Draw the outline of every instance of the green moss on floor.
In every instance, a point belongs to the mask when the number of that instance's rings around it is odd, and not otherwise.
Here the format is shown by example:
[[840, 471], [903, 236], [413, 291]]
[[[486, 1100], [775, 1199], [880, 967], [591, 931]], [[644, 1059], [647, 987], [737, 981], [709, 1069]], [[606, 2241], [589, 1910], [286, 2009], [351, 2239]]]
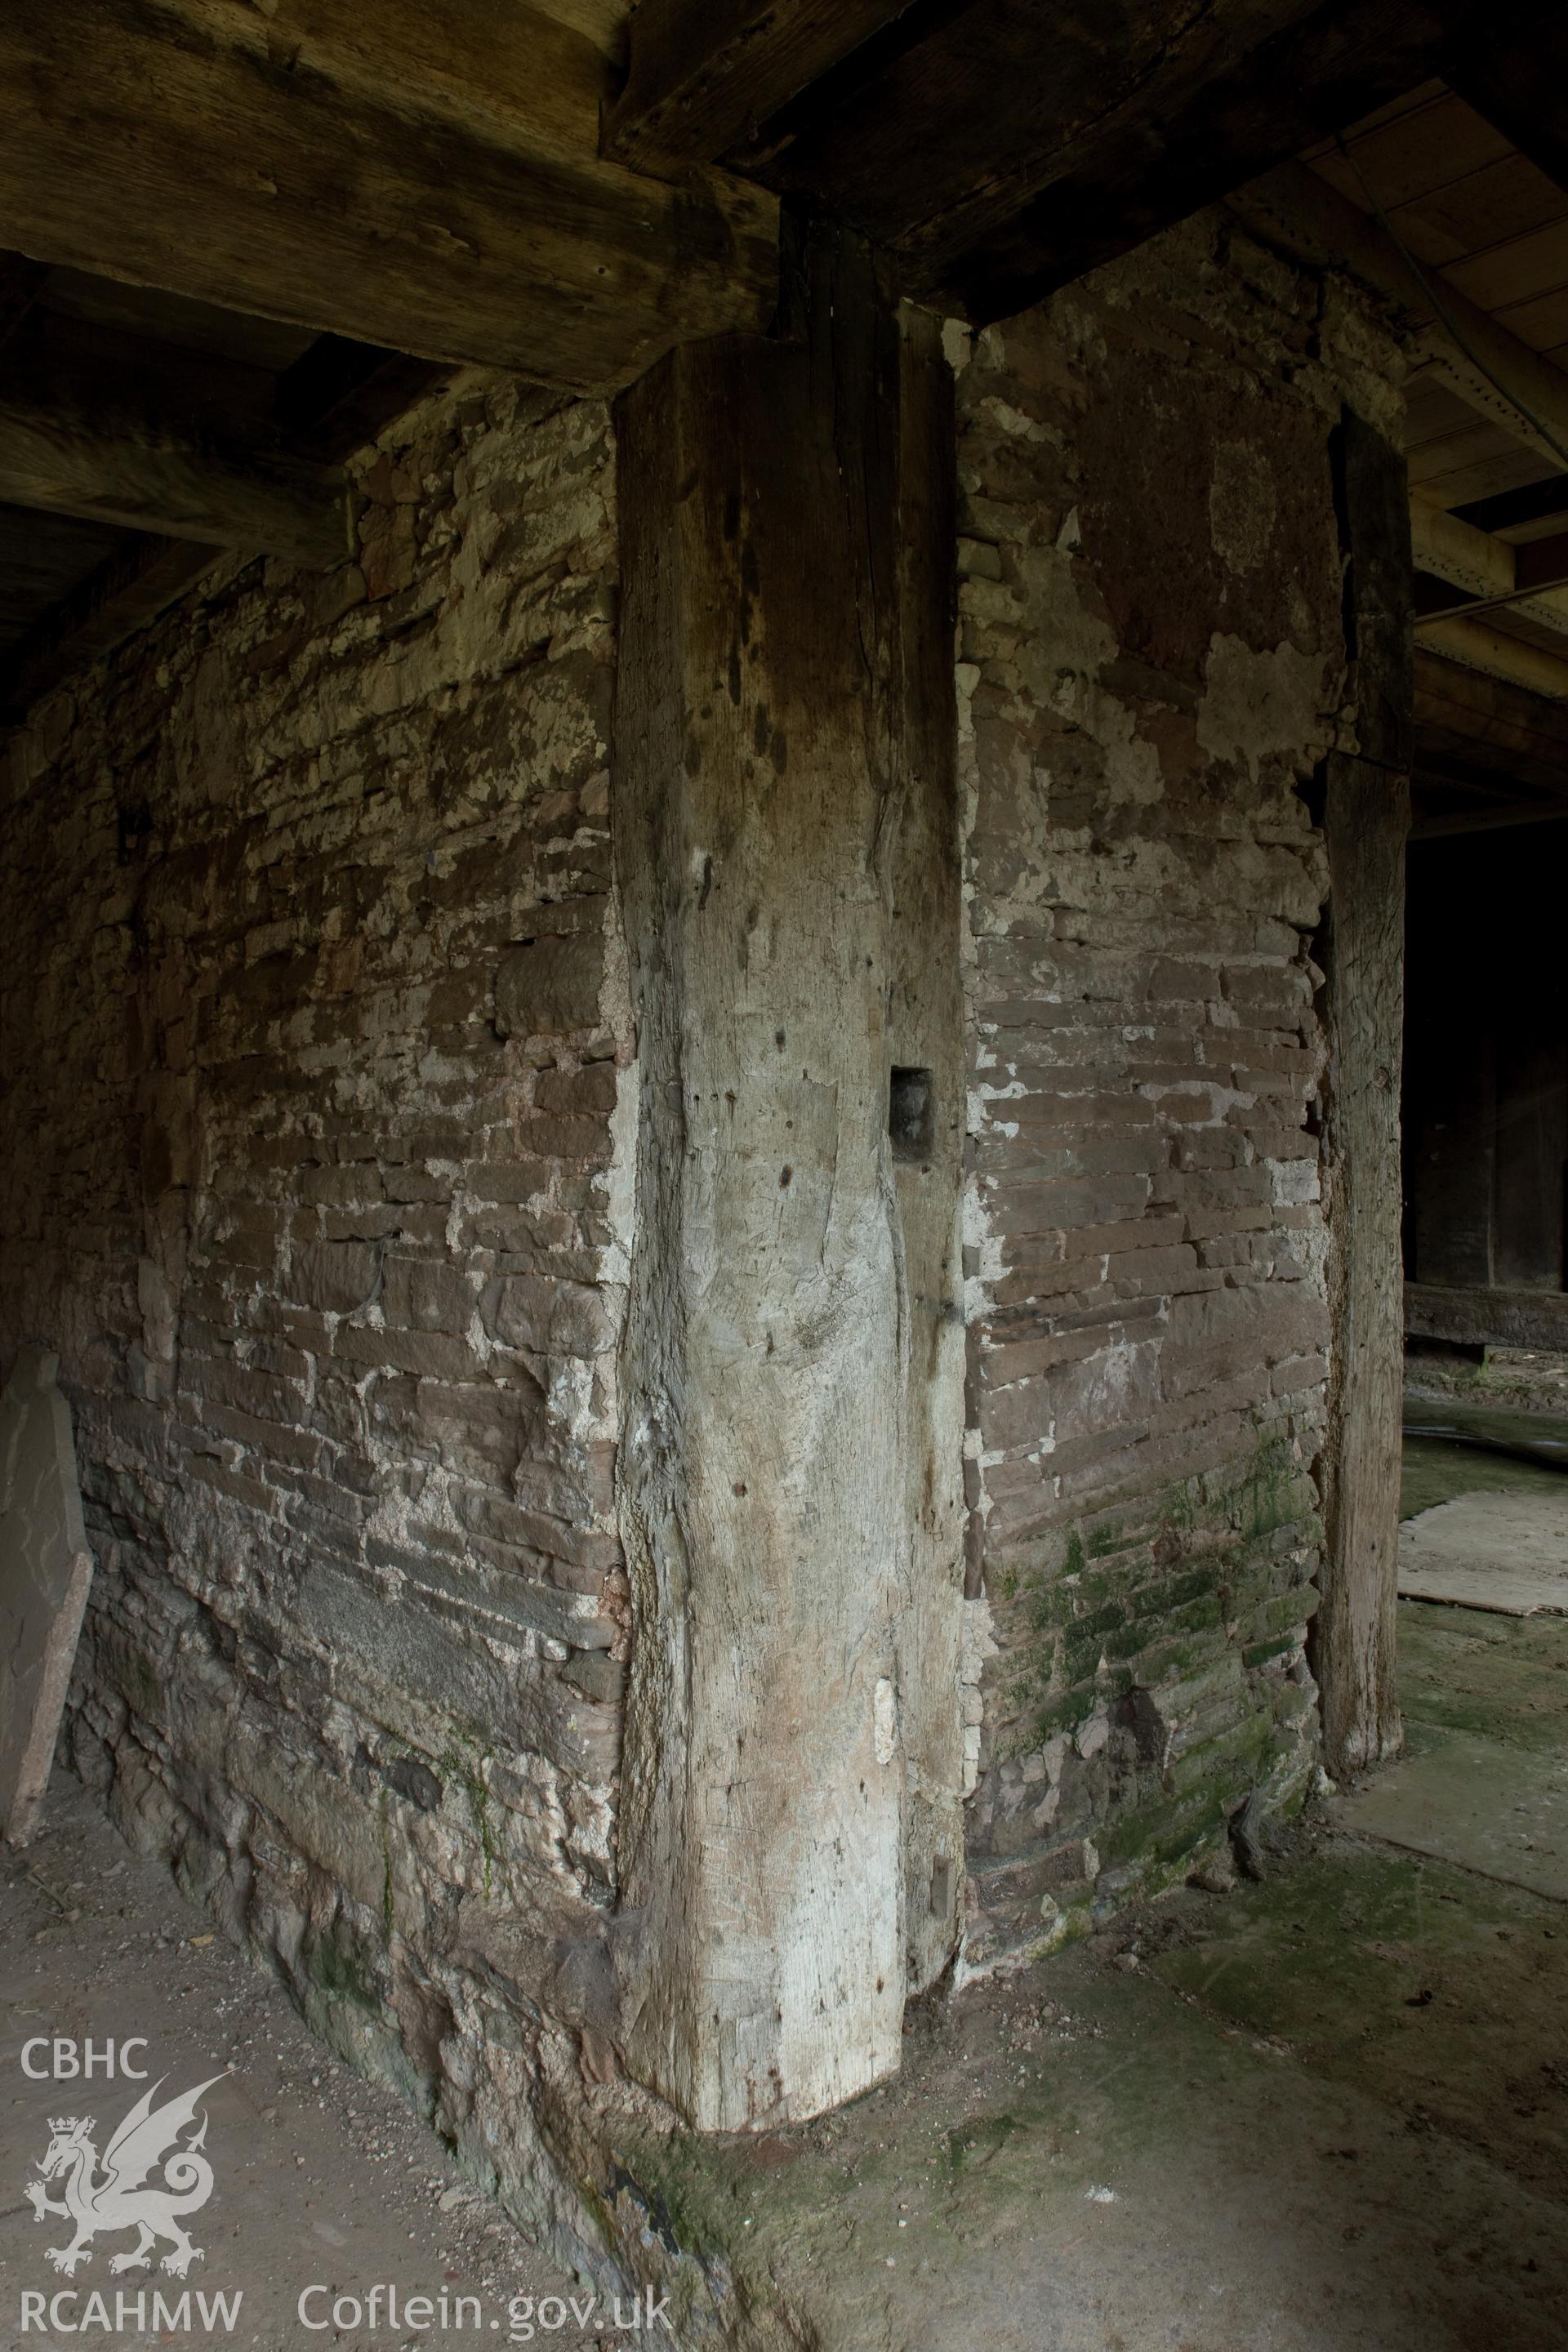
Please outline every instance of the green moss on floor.
[[1400, 1704], [1407, 1722], [1480, 1734], [1536, 1753], [1568, 1753], [1568, 1619], [1541, 1616], [1523, 1620], [1421, 1601], [1404, 1601], [1399, 1606], [1398, 1648]]
[[1552, 2061], [1567, 1946], [1544, 1935], [1545, 1906], [1506, 1888], [1476, 1901], [1453, 1874], [1331, 1838], [1267, 1885], [1226, 1900], [1187, 1893], [1149, 1906], [1138, 1923], [911, 2018], [900, 2079], [816, 2124], [746, 2138], [676, 2140], [625, 2149], [623, 2166], [649, 2227], [689, 2253], [690, 2276], [786, 2326], [783, 2341], [857, 2352], [1095, 2352], [1166, 2342], [1217, 2352], [1265, 2345], [1316, 2352], [1375, 2342], [1385, 2352], [1456, 2352], [1492, 2341], [1548, 2352], [1568, 2321], [1565, 2102]]
[[[1462, 2352], [1505, 2341], [1513, 2352], [1552, 2352], [1568, 2338], [1568, 1907], [1463, 1869], [1342, 1832], [1331, 1808], [1305, 1827], [1284, 1828], [1268, 1881], [1220, 1897], [1183, 1885], [1098, 1929], [1082, 1905], [1072, 1918], [1087, 1937], [1008, 1978], [911, 2011], [900, 2079], [813, 2125], [722, 2141], [685, 2134], [625, 2145], [611, 2194], [626, 2194], [679, 2265], [696, 2312], [706, 2294], [757, 2315], [757, 2340], [872, 2352], [1127, 2352], [1142, 2344], [1328, 2352], [1373, 2342], [1387, 2352]], [[1568, 1747], [1568, 1620], [1514, 1621], [1407, 1601], [1400, 1607], [1402, 1688], [1413, 1749], [1458, 1731], [1489, 1738], [1525, 1773]], [[1192, 1785], [1165, 1789], [1168, 1822], [1144, 1811], [1127, 1833], [1142, 1854], [1156, 1836], [1173, 1852], [1220, 1828], [1213, 1752]], [[1558, 1475], [1499, 1457], [1439, 1446], [1438, 1494]], [[1243, 1724], [1225, 1754], [1244, 1780], [1266, 1767], [1269, 1726]], [[1074, 1553], [1083, 1585], [1115, 1575], [1112, 1542]], [[1037, 1600], [1043, 1628], [1058, 1628], [1060, 1597]], [[1111, 1593], [1079, 1588], [1078, 1601], [1108, 1607]]]
[[1562, 1906], [1469, 1872], [1352, 1839], [1330, 1836], [1305, 1860], [1223, 1901], [1184, 1893], [1151, 1928], [1150, 1964], [1161, 1979], [1211, 2012], [1280, 2044], [1300, 2066], [1370, 2093], [1419, 2131], [1444, 2131], [1485, 2152], [1527, 2185], [1559, 2198], [1568, 2184], [1568, 2059], [1560, 2021], [1568, 2000], [1568, 1913]]
[[1563, 1491], [1564, 1472], [1497, 1453], [1407, 1435], [1405, 1439], [1401, 1491], [1401, 1517], [1407, 1518], [1461, 1495], [1476, 1491], [1515, 1491], [1560, 1496]]
[[[1513, 1885], [1332, 1830], [1308, 1839], [1260, 1885], [1244, 1885], [1223, 1902], [1187, 1889], [1139, 1923], [1140, 1954], [1165, 1983], [1214, 2015], [1276, 2043], [1309, 2071], [1366, 2090], [1420, 2131], [1442, 2131], [1487, 2154], [1528, 2185], [1561, 2198], [1568, 2185], [1568, 2050], [1560, 2021], [1568, 2000], [1568, 1908]], [[1525, 1620], [1409, 1600], [1399, 1604], [1400, 1699], [1412, 1758], [1449, 1732], [1480, 1738], [1521, 1797], [1539, 1781], [1541, 1765], [1568, 1756], [1568, 1619], [1542, 1615]], [[1444, 1498], [1471, 1483], [1559, 1488], [1555, 1473], [1434, 1444]]]

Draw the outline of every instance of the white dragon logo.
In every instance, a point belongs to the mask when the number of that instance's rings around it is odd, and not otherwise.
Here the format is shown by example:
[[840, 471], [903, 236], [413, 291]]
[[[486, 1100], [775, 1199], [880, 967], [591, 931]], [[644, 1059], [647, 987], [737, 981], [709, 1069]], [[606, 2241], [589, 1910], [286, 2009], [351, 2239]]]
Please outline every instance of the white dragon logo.
[[[110, 2260], [111, 2273], [147, 2267], [157, 2241], [169, 2239], [174, 2250], [161, 2263], [164, 2271], [182, 2277], [205, 2251], [194, 2245], [178, 2218], [205, 2206], [215, 2184], [211, 2165], [201, 2152], [206, 2136], [206, 2116], [190, 2142], [180, 2147], [177, 2136], [193, 2121], [203, 2095], [219, 2075], [152, 2111], [160, 2083], [154, 2084], [123, 2119], [103, 2152], [100, 2178], [93, 2117], [52, 2117], [50, 2143], [37, 2168], [42, 2179], [26, 2184], [26, 2193], [39, 2221], [53, 2214], [73, 2221], [76, 2237], [65, 2247], [45, 2249], [47, 2261], [68, 2276], [90, 2259], [89, 2242], [97, 2235], [134, 2228], [140, 2232], [136, 2247]], [[49, 2200], [44, 2183], [63, 2179], [63, 2201]], [[160, 2186], [142, 2186], [161, 2165], [163, 2178]]]

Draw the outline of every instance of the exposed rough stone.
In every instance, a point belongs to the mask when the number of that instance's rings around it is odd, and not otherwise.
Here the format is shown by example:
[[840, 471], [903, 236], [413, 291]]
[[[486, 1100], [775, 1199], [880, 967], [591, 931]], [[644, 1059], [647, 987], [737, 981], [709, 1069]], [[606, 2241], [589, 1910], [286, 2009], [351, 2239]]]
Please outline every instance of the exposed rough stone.
[[[71, 1714], [74, 1755], [129, 1833], [280, 1970], [319, 2030], [419, 2101], [483, 2179], [589, 2274], [673, 2280], [691, 2343], [795, 2340], [666, 2230], [658, 2176], [671, 2114], [628, 2084], [616, 2051], [639, 1960], [616, 1841], [631, 1604], [616, 1496], [621, 1372], [640, 1106], [607, 813], [616, 546], [605, 413], [469, 377], [367, 456], [363, 559], [323, 581], [226, 558], [151, 633], [41, 705], [8, 752], [1, 954], [15, 1150], [4, 1176], [3, 1330], [55, 1345], [77, 1419], [97, 1578]], [[949, 1838], [913, 1887], [942, 1951], [963, 1895], [962, 1978], [1225, 1850], [1225, 1820], [1258, 1787], [1266, 1810], [1310, 1773], [1315, 1697], [1303, 1648], [1321, 1540], [1316, 1488], [1325, 1351], [1313, 937], [1325, 882], [1321, 843], [1300, 789], [1330, 746], [1351, 746], [1328, 439], [1346, 398], [1387, 428], [1397, 406], [1390, 350], [1353, 305], [1205, 220], [981, 338], [961, 376], [961, 746], [967, 809], [967, 1603], [944, 1803], [968, 1787], [968, 1885]], [[875, 1769], [908, 1738], [890, 1642], [853, 1661]], [[910, 1515], [882, 1456], [844, 1485], [842, 1522]], [[782, 1134], [759, 1234], [811, 1196]], [[888, 1101], [879, 1078], [830, 1112], [880, 1137]], [[893, 1338], [867, 1318], [844, 1360], [892, 1369]], [[744, 1463], [716, 1502], [743, 1529]], [[887, 1202], [866, 1189], [867, 1228], [889, 1248]], [[820, 1496], [799, 1496], [803, 1543], [824, 1525]], [[790, 730], [788, 777], [804, 774], [810, 729]], [[822, 1067], [848, 1049], [820, 1008]]]
[[[616, 1891], [613, 1816], [625, 1652], [625, 1583], [609, 1471], [618, 1431], [615, 1353], [630, 1242], [623, 1151], [632, 1044], [610, 885], [605, 779], [614, 571], [613, 454], [606, 412], [473, 377], [411, 417], [369, 465], [365, 562], [322, 581], [226, 559], [163, 624], [43, 706], [9, 750], [3, 961], [12, 1131], [36, 1140], [5, 1162], [4, 1330], [49, 1337], [78, 1418], [89, 1538], [100, 1562], [75, 1685], [74, 1753], [138, 1843], [164, 1851], [227, 1929], [269, 1954], [322, 2031], [416, 2094], [571, 2250], [598, 2237], [539, 2135], [548, 2072], [576, 2080], [570, 2026], [524, 2023], [548, 1977], [505, 1993], [466, 1972], [465, 1909], [526, 1917], [538, 1951], [602, 1936]], [[119, 810], [133, 803], [148, 818], [122, 864]]]
[[602, 946], [596, 932], [547, 934], [522, 943], [503, 957], [496, 975], [496, 1030], [500, 1036], [569, 1032], [595, 1026], [603, 970]]
[[1176, 1874], [1257, 1783], [1277, 1802], [1305, 1786], [1316, 1724], [1305, 1643], [1322, 1540], [1313, 1469], [1321, 1441], [1326, 1314], [1315, 1106], [1321, 1050], [1311, 948], [1326, 882], [1322, 844], [1300, 792], [1330, 748], [1351, 740], [1330, 442], [1346, 400], [1386, 428], [1397, 420], [1396, 359], [1350, 302], [1225, 234], [1208, 215], [977, 340], [961, 376], [961, 735], [968, 800], [970, 1157], [970, 1591], [990, 1599], [994, 1639], [969, 1815], [973, 1894], [965, 1968], [1016, 1946], [1057, 1940], [1101, 1906]]
[[333, 1313], [350, 1313], [368, 1304], [375, 1293], [380, 1277], [380, 1253], [375, 1244], [346, 1241], [309, 1243], [292, 1258], [288, 1281], [289, 1292], [302, 1304]]

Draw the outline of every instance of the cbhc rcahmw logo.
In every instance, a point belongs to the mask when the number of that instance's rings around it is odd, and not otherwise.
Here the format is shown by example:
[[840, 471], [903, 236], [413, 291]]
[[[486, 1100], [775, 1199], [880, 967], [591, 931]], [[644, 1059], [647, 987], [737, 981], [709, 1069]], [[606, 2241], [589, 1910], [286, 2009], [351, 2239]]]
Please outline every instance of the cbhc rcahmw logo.
[[119, 2075], [125, 2079], [145, 2081], [148, 2069], [131, 2064], [132, 2053], [144, 2054], [148, 2045], [145, 2038], [134, 2037], [118, 2043], [112, 2039], [100, 2044], [89, 2039], [80, 2044], [73, 2038], [37, 2036], [24, 2043], [20, 2059], [23, 2073], [35, 2080], [58, 2080], [90, 2079], [100, 2072], [108, 2080]]
[[[69, 2277], [90, 2260], [93, 2239], [134, 2230], [137, 2242], [109, 2260], [110, 2273], [150, 2269], [159, 2247], [169, 2245], [159, 2264], [163, 2271], [182, 2278], [205, 2250], [194, 2244], [184, 2222], [212, 2197], [213, 2168], [204, 2150], [208, 2125], [201, 2101], [221, 2074], [154, 2105], [164, 2077], [151, 2084], [110, 2130], [100, 2155], [100, 2126], [90, 2115], [60, 2115], [49, 2118], [49, 2140], [24, 2191], [39, 2221], [67, 2221], [73, 2230], [68, 2242], [44, 2249], [48, 2263]], [[82, 2082], [98, 2077], [146, 2081], [145, 2038], [82, 2043], [69, 2038], [37, 2036], [23, 2045], [21, 2069], [30, 2079]]]

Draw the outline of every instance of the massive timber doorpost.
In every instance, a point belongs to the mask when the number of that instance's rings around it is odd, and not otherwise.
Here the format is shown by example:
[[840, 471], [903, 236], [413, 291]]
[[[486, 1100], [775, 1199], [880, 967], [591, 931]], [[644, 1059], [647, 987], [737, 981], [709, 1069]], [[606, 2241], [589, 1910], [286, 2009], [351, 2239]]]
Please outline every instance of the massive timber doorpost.
[[1327, 1050], [1324, 1150], [1331, 1334], [1324, 1478], [1328, 1554], [1313, 1654], [1322, 1695], [1324, 1750], [1331, 1771], [1356, 1771], [1394, 1754], [1402, 1742], [1394, 1662], [1404, 1323], [1401, 1254], [1400, 1079], [1403, 1038], [1405, 871], [1413, 751], [1412, 587], [1408, 483], [1405, 459], [1370, 425], [1347, 409], [1335, 442], [1335, 477], [1345, 575], [1344, 612], [1359, 751], [1329, 756], [1323, 815], [1331, 890], [1323, 940]]
[[962, 1347], [958, 1232], [963, 1107], [952, 620], [953, 458], [951, 386], [936, 320], [888, 301], [864, 245], [816, 228], [795, 239], [779, 335], [721, 340], [675, 352], [624, 397], [620, 416], [623, 606], [617, 722], [616, 847], [639, 1034], [638, 1235], [627, 1346], [621, 1488], [637, 1620], [621, 1829], [626, 1904], [637, 1921], [640, 2006], [626, 2029], [632, 2067], [702, 2126], [738, 2128], [828, 2108], [897, 2067], [904, 1999], [938, 1974], [954, 1946], [959, 1890]]

